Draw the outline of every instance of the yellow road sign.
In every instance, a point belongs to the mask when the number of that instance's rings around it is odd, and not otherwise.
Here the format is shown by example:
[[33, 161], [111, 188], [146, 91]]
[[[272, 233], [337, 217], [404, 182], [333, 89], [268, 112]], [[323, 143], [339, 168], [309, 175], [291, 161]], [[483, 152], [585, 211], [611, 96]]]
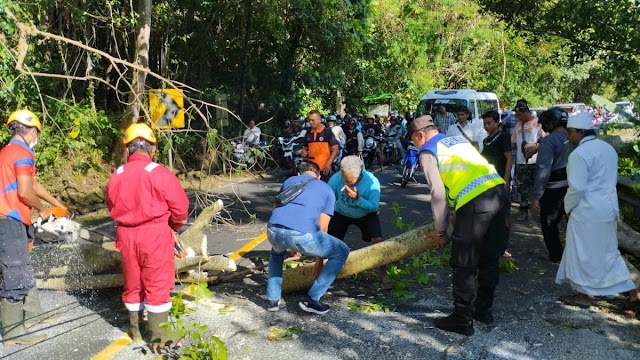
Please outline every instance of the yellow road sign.
[[182, 91], [174, 89], [153, 89], [150, 91], [149, 102], [150, 113], [154, 129], [155, 128], [185, 128], [184, 107], [184, 99]]

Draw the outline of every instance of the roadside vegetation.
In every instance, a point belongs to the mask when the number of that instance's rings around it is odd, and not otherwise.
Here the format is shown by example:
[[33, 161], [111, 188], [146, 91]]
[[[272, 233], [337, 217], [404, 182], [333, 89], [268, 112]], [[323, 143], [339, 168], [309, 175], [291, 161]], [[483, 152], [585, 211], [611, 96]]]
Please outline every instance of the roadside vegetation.
[[[231, 150], [230, 140], [240, 135], [247, 120], [255, 118], [270, 141], [285, 121], [315, 108], [329, 112], [342, 100], [348, 113], [366, 112], [363, 96], [380, 93], [393, 93], [392, 107], [402, 112], [414, 110], [421, 95], [434, 88], [468, 88], [495, 92], [510, 106], [519, 98], [527, 98], [531, 106], [549, 106], [557, 102], [579, 101], [589, 103], [592, 93], [614, 100], [638, 100], [637, 67], [640, 35], [633, 28], [640, 11], [626, 1], [580, 2], [571, 8], [553, 1], [532, 2], [512, 0], [505, 3], [488, 0], [365, 0], [213, 1], [89, 0], [80, 7], [72, 0], [0, 0], [0, 118], [5, 119], [12, 110], [26, 106], [44, 117], [44, 136], [36, 152], [39, 175], [50, 189], [61, 196], [73, 207], [82, 208], [102, 201], [102, 187], [113, 168], [122, 161], [121, 130], [135, 117], [130, 111], [136, 105], [143, 121], [147, 115], [149, 89], [177, 87], [184, 92], [186, 128], [161, 131], [159, 138], [159, 161], [170, 165], [185, 178], [237, 173], [227, 160]], [[147, 23], [150, 29], [146, 62], [140, 60], [140, 30]], [[214, 105], [229, 109], [228, 126], [217, 120], [223, 111]], [[135, 81], [141, 68], [147, 69], [140, 92]], [[0, 132], [0, 143], [7, 140], [8, 132]], [[593, 18], [606, 20], [607, 26], [600, 26]], [[598, 8], [602, 2], [611, 11]]]

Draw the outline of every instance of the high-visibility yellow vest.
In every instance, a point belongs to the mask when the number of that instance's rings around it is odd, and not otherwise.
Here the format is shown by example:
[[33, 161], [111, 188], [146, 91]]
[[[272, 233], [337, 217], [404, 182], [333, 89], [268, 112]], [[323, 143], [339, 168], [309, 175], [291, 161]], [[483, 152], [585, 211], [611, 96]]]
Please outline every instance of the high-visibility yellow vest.
[[448, 204], [452, 208], [457, 210], [482, 193], [496, 186], [506, 183], [492, 165], [462, 136], [447, 136], [443, 134], [437, 134], [421, 147], [420, 152], [427, 151], [434, 155], [437, 161], [438, 169], [444, 185]]

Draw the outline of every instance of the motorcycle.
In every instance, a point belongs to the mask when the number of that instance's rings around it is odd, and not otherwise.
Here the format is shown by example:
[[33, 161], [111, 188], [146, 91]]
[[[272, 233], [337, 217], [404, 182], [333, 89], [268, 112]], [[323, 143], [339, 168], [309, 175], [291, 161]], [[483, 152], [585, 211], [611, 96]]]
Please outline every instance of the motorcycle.
[[266, 169], [268, 145], [265, 141], [260, 141], [259, 145], [255, 146], [251, 146], [245, 142], [233, 140], [231, 143], [233, 151], [232, 156], [232, 164], [236, 167], [245, 167], [249, 169], [256, 165], [263, 169]]
[[297, 170], [297, 166], [302, 160], [301, 152], [302, 148], [302, 138], [293, 137], [287, 139], [283, 137], [279, 137], [278, 142], [280, 146], [281, 158], [281, 164], [284, 168], [288, 170], [293, 174], [295, 174]]
[[365, 139], [364, 148], [362, 154], [364, 164], [367, 169], [372, 166], [379, 148], [379, 141], [376, 137], [371, 135], [367, 135]]
[[382, 152], [384, 156], [385, 161], [388, 165], [395, 164], [400, 158], [400, 153], [397, 147], [397, 144], [395, 140], [395, 134], [385, 138], [382, 144]]
[[409, 141], [407, 148], [406, 156], [402, 164], [402, 173], [400, 185], [401, 189], [405, 187], [410, 179], [414, 179], [415, 180], [414, 176], [415, 172], [419, 167], [418, 151], [419, 149], [414, 145], [412, 141]]

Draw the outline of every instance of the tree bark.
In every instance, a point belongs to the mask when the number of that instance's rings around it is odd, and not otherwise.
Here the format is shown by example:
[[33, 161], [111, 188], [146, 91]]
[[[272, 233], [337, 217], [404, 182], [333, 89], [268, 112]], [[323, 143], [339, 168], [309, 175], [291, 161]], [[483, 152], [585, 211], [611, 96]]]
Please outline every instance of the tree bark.
[[617, 231], [618, 237], [618, 245], [620, 249], [627, 253], [631, 254], [636, 257], [640, 259], [640, 234], [628, 225], [622, 221], [618, 221], [618, 227]]
[[[432, 229], [432, 224], [430, 224], [399, 235], [385, 241], [351, 252], [346, 262], [338, 275], [338, 278], [343, 278], [363, 271], [380, 267], [399, 260], [408, 256], [417, 255], [435, 246], [426, 236], [427, 232]], [[310, 288], [313, 283], [313, 264], [307, 265], [286, 270], [283, 272], [282, 291], [287, 292], [291, 292], [303, 290]]]
[[[136, 48], [134, 64], [141, 66], [145, 69], [149, 69], [149, 57], [152, 9], [152, 0], [138, 0], [137, 7], [139, 18], [136, 41]], [[140, 71], [134, 69], [132, 75], [132, 82], [131, 80], [132, 89], [129, 89], [128, 104], [122, 119], [122, 130], [126, 129], [130, 124], [138, 122], [140, 118], [140, 113], [145, 97], [144, 97], [146, 78], [146, 72]], [[117, 139], [114, 149], [114, 159], [117, 165], [126, 162], [123, 144]]]

